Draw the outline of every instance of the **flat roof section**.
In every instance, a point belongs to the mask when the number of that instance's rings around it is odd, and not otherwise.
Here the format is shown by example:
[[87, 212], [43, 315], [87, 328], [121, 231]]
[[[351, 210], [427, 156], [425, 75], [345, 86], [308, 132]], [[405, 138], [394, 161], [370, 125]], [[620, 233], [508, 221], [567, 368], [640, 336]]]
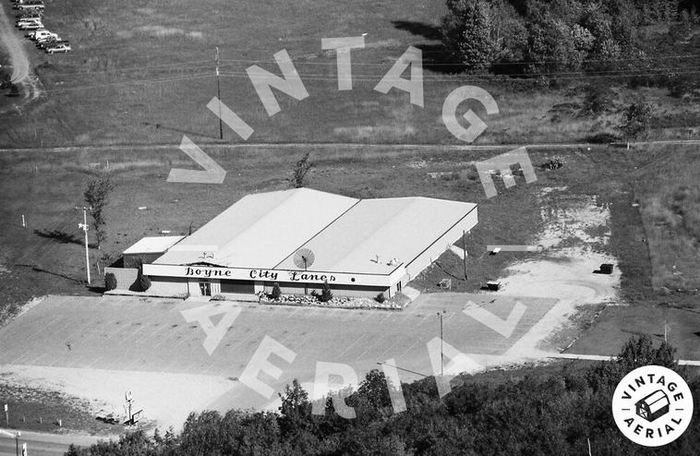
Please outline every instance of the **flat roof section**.
[[184, 238], [184, 236], [156, 236], [154, 237], [144, 237], [124, 251], [123, 254], [154, 253], [163, 253]]
[[[389, 274], [400, 264], [406, 265], [412, 261], [475, 208], [477, 204], [421, 197], [400, 198], [372, 199], [362, 200], [350, 209], [341, 217], [302, 246], [314, 251], [315, 261], [308, 271], [334, 271], [352, 273]], [[299, 269], [294, 265], [293, 257], [288, 257], [276, 267], [280, 269]]]

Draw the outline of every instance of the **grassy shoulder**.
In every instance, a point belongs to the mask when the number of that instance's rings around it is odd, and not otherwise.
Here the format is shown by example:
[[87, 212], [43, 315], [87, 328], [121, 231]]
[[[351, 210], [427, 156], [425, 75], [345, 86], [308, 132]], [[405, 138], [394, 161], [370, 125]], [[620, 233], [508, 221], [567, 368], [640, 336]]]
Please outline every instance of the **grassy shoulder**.
[[93, 411], [93, 405], [79, 398], [70, 396], [58, 391], [51, 391], [8, 382], [0, 376], [0, 403], [8, 405], [9, 424], [6, 426], [3, 415], [2, 425], [12, 429], [31, 431], [55, 433], [64, 433], [74, 431], [82, 431], [97, 435], [114, 435], [124, 431], [125, 427], [121, 425], [112, 425], [97, 420]]

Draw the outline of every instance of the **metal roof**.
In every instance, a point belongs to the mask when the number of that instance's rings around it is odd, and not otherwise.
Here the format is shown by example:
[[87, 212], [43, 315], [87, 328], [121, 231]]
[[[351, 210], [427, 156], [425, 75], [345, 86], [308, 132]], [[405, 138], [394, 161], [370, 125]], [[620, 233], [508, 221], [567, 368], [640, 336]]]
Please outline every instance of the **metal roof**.
[[145, 237], [140, 240], [128, 248], [122, 253], [126, 254], [151, 253], [163, 253], [185, 237], [183, 236], [157, 236], [155, 237]]
[[298, 270], [292, 255], [302, 247], [314, 251], [315, 261], [308, 267], [308, 271], [332, 271], [354, 273], [389, 274], [400, 264], [408, 264], [422, 252], [476, 208], [475, 204], [447, 200], [419, 197], [375, 199], [358, 199], [307, 189], [288, 190], [248, 195], [237, 202], [194, 233], [180, 242], [153, 263], [156, 264], [182, 265], [204, 263], [225, 267]]

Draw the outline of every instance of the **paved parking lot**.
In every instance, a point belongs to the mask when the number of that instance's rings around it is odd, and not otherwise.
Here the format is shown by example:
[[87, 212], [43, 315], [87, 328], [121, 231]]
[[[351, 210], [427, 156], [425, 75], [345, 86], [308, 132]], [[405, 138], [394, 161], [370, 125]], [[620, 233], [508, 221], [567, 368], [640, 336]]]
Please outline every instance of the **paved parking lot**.
[[[393, 357], [404, 381], [420, 377], [408, 371], [431, 374], [432, 368], [426, 343], [441, 334], [437, 311], [444, 311], [444, 342], [482, 363], [490, 357], [504, 354], [556, 304], [555, 299], [519, 299], [525, 309], [508, 338], [462, 311], [470, 300], [505, 322], [513, 310], [515, 298], [446, 293], [422, 296], [404, 311], [352, 310], [222, 303], [237, 315], [210, 356], [204, 346], [206, 334], [197, 321], [187, 322], [182, 312], [217, 303], [111, 296], [102, 298], [51, 296], [0, 330], [0, 365], [44, 366], [49, 373], [51, 368], [105, 371], [186, 374], [233, 379], [238, 379], [265, 336], [270, 337], [297, 354], [290, 364], [272, 354], [269, 361], [283, 370], [277, 381], [262, 373], [260, 378], [278, 390], [295, 378], [307, 383], [313, 380], [317, 361], [349, 364], [360, 377], [381, 362]], [[267, 400], [239, 383], [231, 382], [235, 386], [224, 403], [258, 407]], [[215, 327], [224, 317], [212, 316], [212, 323]]]

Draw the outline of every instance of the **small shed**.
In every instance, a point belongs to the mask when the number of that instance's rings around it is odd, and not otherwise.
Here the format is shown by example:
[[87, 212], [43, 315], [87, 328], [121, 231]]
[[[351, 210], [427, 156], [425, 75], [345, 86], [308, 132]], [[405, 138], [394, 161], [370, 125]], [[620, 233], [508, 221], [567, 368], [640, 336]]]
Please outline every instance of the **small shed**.
[[636, 410], [636, 414], [650, 422], [652, 422], [658, 418], [668, 413], [670, 402], [668, 397], [663, 390], [659, 389], [640, 400], [635, 404]]

